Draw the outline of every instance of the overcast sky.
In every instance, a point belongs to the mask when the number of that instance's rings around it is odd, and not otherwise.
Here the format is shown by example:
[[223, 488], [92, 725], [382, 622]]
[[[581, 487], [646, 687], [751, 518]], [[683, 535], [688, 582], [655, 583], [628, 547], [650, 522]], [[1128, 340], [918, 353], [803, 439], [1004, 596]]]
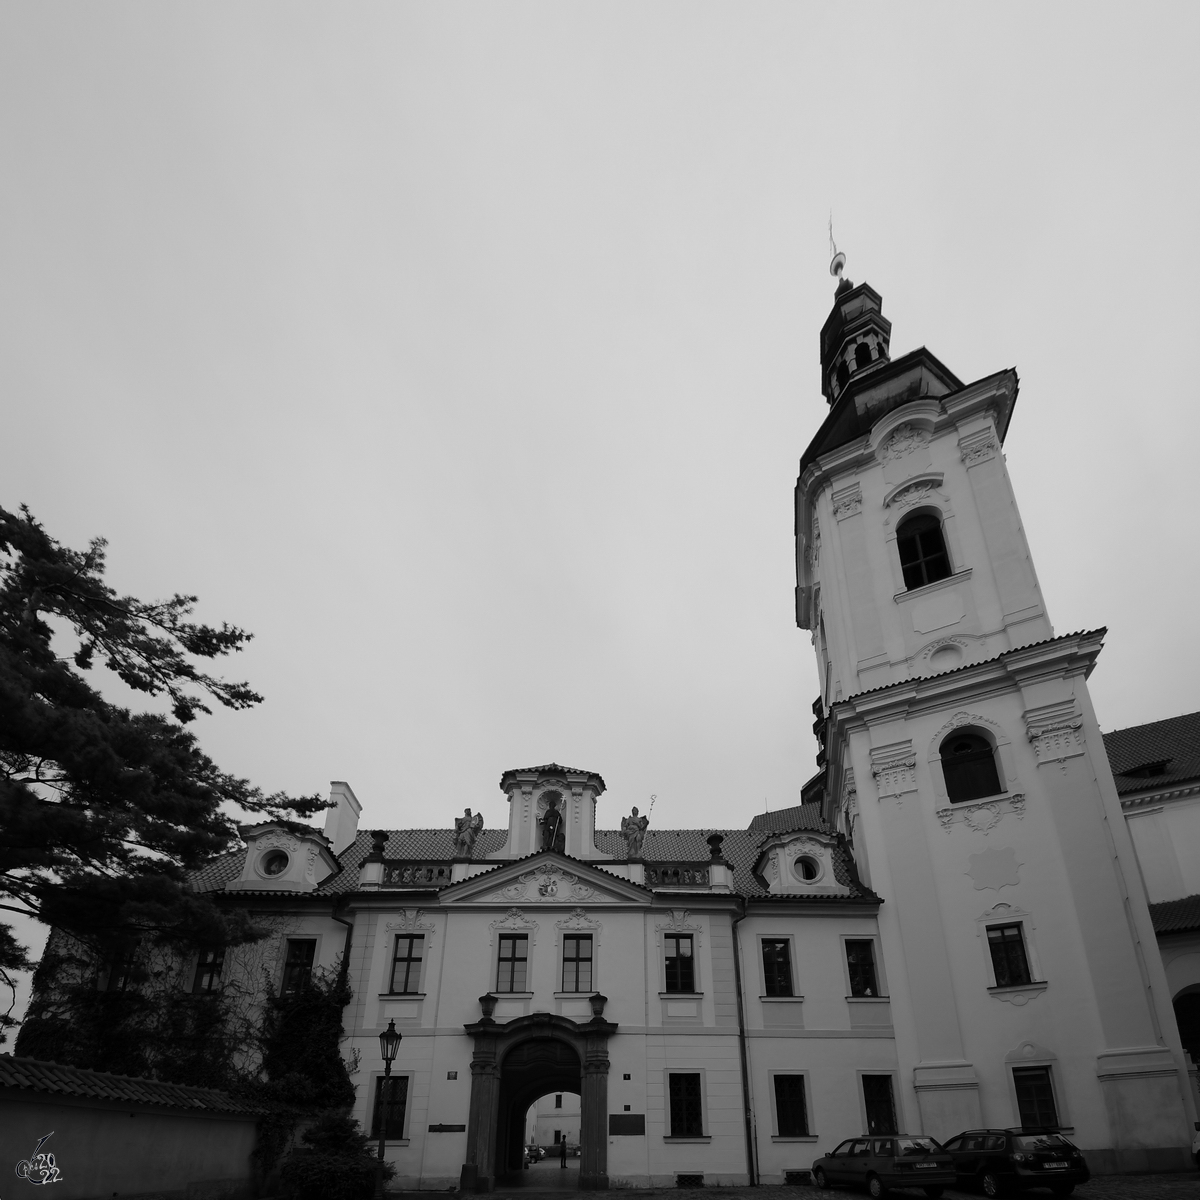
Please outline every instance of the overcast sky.
[[831, 305], [828, 214], [851, 277], [882, 292], [895, 355], [925, 344], [965, 381], [1015, 365], [1022, 385], [1005, 452], [1055, 630], [1110, 629], [1091, 689], [1105, 730], [1198, 709], [1196, 478], [1200, 167], [1200, 5], [1180, 4], [433, 3], [413, 5], [9, 3], [0, 8], [0, 366], [4, 412], [0, 505], [26, 504], [66, 544], [108, 537], [112, 585], [147, 598], [195, 591], [203, 618], [248, 627], [257, 639], [226, 671], [265, 693], [260, 709], [199, 720], [198, 736], [221, 765], [267, 788], [310, 793], [345, 778], [363, 803], [365, 827], [444, 826], [467, 804], [506, 825], [501, 771], [553, 760], [602, 773], [601, 826], [656, 794], [655, 826], [743, 827], [755, 812], [790, 805], [814, 769], [810, 706], [818, 683], [809, 636], [794, 626], [792, 496], [799, 456], [827, 410], [819, 390], [818, 333]]

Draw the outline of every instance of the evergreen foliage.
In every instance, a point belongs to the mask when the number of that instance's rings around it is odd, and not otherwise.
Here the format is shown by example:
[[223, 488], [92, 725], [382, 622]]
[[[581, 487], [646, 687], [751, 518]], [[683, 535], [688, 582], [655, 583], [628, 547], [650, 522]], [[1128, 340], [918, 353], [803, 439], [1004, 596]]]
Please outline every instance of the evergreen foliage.
[[[139, 941], [181, 947], [231, 945], [260, 936], [242, 909], [220, 910], [211, 899], [185, 889], [186, 871], [239, 843], [235, 812], [291, 824], [326, 807], [321, 798], [271, 795], [222, 770], [204, 754], [186, 725], [212, 701], [237, 711], [262, 699], [244, 683], [228, 683], [201, 668], [208, 661], [241, 649], [252, 635], [230, 625], [210, 626], [190, 620], [197, 598], [180, 594], [155, 603], [120, 595], [104, 582], [105, 542], [97, 538], [81, 553], [51, 538], [24, 507], [18, 515], [0, 508], [0, 909], [24, 913], [71, 934], [104, 961], [122, 957]], [[137, 693], [167, 700], [172, 716], [130, 710], [107, 701], [95, 685], [104, 667]], [[30, 966], [8, 925], [0, 925], [0, 981], [11, 984], [10, 972]], [[0, 1042], [11, 1019], [0, 1014]]]
[[[283, 1191], [297, 1200], [370, 1200], [379, 1165], [366, 1136], [352, 1118], [338, 1113], [326, 1113], [301, 1136], [303, 1146], [294, 1150], [284, 1163], [280, 1175]], [[394, 1165], [386, 1162], [382, 1165], [385, 1180], [394, 1176]]]

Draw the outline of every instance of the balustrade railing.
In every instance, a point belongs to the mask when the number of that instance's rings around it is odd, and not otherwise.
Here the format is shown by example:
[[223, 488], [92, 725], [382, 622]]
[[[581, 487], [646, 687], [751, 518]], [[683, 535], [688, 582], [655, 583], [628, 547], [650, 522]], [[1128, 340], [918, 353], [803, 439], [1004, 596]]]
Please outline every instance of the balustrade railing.
[[654, 887], [710, 887], [710, 871], [707, 863], [684, 862], [645, 862], [644, 867], [646, 885]]
[[444, 887], [451, 883], [451, 864], [444, 862], [407, 861], [385, 863], [381, 887], [419, 887], [423, 886]]

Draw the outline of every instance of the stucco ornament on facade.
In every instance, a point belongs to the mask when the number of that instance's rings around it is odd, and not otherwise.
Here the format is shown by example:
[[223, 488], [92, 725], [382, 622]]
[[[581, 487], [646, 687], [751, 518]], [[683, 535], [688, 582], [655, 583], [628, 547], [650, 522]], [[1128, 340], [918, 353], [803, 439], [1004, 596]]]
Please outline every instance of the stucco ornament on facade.
[[580, 882], [577, 876], [554, 864], [541, 864], [533, 870], [521, 875], [515, 882], [484, 898], [487, 902], [518, 900], [534, 903], [560, 903], [564, 901], [597, 900], [608, 898], [599, 896], [595, 889]]
[[1027, 797], [1019, 793], [1008, 797], [967, 804], [958, 804], [952, 807], [937, 810], [936, 815], [943, 829], [948, 833], [956, 822], [960, 822], [975, 832], [987, 835], [1009, 813], [1019, 820], [1024, 818]]
[[931, 482], [925, 481], [910, 484], [897, 491], [887, 502], [888, 507], [894, 506], [900, 509], [904, 509], [929, 500], [936, 492], [936, 486]]
[[910, 742], [871, 750], [871, 766], [879, 797], [899, 797], [908, 792], [916, 791], [916, 759]]
[[984, 434], [961, 440], [959, 446], [961, 459], [964, 464], [969, 467], [992, 458], [999, 452], [999, 447], [993, 435], [989, 432]]
[[589, 917], [583, 908], [577, 906], [564, 918], [556, 922], [556, 928], [563, 930], [578, 930], [601, 931], [603, 927], [599, 921]]
[[[297, 838], [282, 831], [272, 830], [256, 839], [256, 845], [259, 850], [275, 848], [283, 850], [291, 854], [295, 853], [301, 844]], [[315, 848], [311, 853], [316, 854]]]
[[976, 890], [997, 890], [1020, 883], [1019, 870], [1021, 864], [1017, 862], [1014, 849], [1009, 848], [990, 848], [980, 853], [969, 855], [970, 866], [965, 873], [971, 878]]
[[417, 908], [405, 908], [399, 913], [396, 919], [386, 923], [385, 931], [389, 933], [423, 933], [430, 934], [435, 931], [435, 926], [430, 922], [421, 920], [422, 914], [421, 910]]
[[1027, 735], [1033, 747], [1039, 767], [1052, 763], [1057, 764], [1062, 772], [1066, 772], [1066, 759], [1082, 756], [1084, 752], [1082, 729], [1083, 723], [1072, 702], [1025, 712]]
[[906, 422], [897, 427], [885, 441], [881, 449], [881, 457], [883, 461], [896, 460], [902, 458], [931, 441], [931, 434], [927, 431]]
[[528, 934], [531, 945], [536, 945], [536, 934], [539, 927], [537, 922], [528, 917], [520, 908], [514, 907], [508, 909], [502, 917], [496, 919], [488, 924], [493, 942], [497, 931], [512, 932], [523, 932]]
[[857, 483], [850, 487], [835, 493], [832, 498], [833, 504], [833, 516], [839, 521], [859, 513], [862, 507], [862, 496], [861, 489]]

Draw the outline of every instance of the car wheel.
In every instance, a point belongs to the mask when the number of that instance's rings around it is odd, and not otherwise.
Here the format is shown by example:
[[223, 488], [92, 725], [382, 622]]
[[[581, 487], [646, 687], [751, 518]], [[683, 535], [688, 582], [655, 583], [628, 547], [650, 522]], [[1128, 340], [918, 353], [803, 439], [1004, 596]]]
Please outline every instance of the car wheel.
[[922, 1189], [925, 1195], [933, 1200], [937, 1200], [944, 1194], [944, 1188], [941, 1186], [929, 1186]]
[[1001, 1197], [1007, 1194], [1006, 1182], [1002, 1177], [991, 1172], [985, 1172], [980, 1179], [981, 1186], [985, 1195], [991, 1197]]
[[813, 1172], [813, 1181], [818, 1188], [825, 1189], [829, 1187], [828, 1179], [824, 1169], [818, 1167]]
[[879, 1200], [879, 1198], [886, 1197], [889, 1193], [887, 1188], [879, 1177], [875, 1175], [869, 1175], [866, 1181], [868, 1194], [875, 1200]]
[[1067, 1196], [1071, 1195], [1076, 1185], [1072, 1182], [1057, 1183], [1052, 1185], [1051, 1190], [1055, 1196]]

